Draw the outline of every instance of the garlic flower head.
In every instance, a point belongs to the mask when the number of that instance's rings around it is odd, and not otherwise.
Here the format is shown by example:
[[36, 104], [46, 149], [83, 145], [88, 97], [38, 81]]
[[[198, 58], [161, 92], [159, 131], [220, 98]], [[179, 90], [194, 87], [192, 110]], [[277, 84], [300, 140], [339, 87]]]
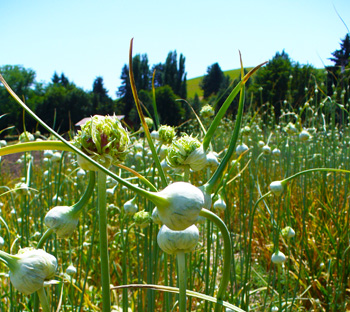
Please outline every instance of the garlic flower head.
[[27, 131], [23, 131], [25, 132], [21, 133], [18, 139], [19, 141], [23, 143], [24, 142], [34, 141], [35, 139], [34, 135]]
[[176, 134], [175, 129], [174, 127], [166, 125], [161, 125], [158, 130], [159, 140], [160, 140], [162, 144], [167, 144], [165, 145], [171, 144]]
[[[113, 164], [123, 162], [127, 154], [130, 141], [128, 132], [123, 128], [117, 116], [105, 116], [95, 115], [83, 125], [74, 139], [74, 145], [80, 149], [90, 157], [102, 165], [108, 168]], [[78, 155], [78, 163], [84, 170], [97, 170], [96, 167], [82, 157]]]
[[199, 238], [199, 233], [198, 229], [195, 224], [183, 230], [179, 231], [174, 231], [170, 229], [165, 225], [162, 226], [158, 233], [157, 237], [157, 241], [160, 248], [165, 252], [169, 254], [175, 254], [179, 252], [183, 252], [186, 253], [190, 252], [194, 250], [198, 242]]
[[214, 109], [211, 105], [207, 104], [206, 104], [201, 108], [200, 113], [200, 115], [204, 118], [209, 118], [215, 115], [215, 113]]
[[174, 182], [161, 191], [156, 194], [164, 200], [159, 204], [157, 204], [157, 209], [160, 221], [172, 230], [178, 231], [184, 230], [195, 223], [201, 211], [205, 204], [205, 198], [203, 192], [198, 188], [187, 182]]
[[181, 168], [190, 167], [194, 171], [198, 171], [202, 169], [207, 165], [207, 161], [206, 154], [200, 142], [197, 138], [184, 134], [183, 136], [177, 139], [170, 145], [168, 149], [168, 153], [166, 158], [168, 163], [170, 167], [177, 168]]
[[29, 295], [37, 291], [44, 286], [44, 282], [52, 279], [56, 273], [57, 267], [57, 261], [55, 257], [41, 249], [25, 248], [19, 251], [17, 255], [7, 255], [9, 260], [7, 260], [10, 271], [9, 275], [11, 282], [16, 289], [24, 294]]
[[140, 228], [144, 228], [148, 226], [152, 220], [151, 214], [148, 212], [144, 210], [142, 210], [140, 211], [135, 213], [133, 217], [133, 219], [136, 225], [140, 227]]
[[78, 223], [79, 219], [78, 215], [73, 212], [73, 207], [69, 206], [57, 206], [48, 211], [48, 212], [45, 216], [44, 221], [45, 225], [50, 228], [55, 232], [57, 236], [63, 238], [67, 238], [71, 236], [76, 228]]

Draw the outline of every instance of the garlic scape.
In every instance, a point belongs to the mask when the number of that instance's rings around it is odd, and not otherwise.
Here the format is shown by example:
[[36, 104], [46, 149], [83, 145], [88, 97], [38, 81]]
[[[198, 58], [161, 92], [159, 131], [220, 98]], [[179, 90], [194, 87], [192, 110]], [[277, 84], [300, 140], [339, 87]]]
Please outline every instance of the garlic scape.
[[3, 251], [0, 251], [0, 260], [7, 265], [10, 270], [10, 274], [9, 274], [11, 282], [16, 289], [24, 294], [29, 295], [39, 290], [43, 287], [45, 282], [51, 280], [55, 275], [57, 268], [57, 261], [55, 257], [41, 249], [23, 248], [15, 255], [11, 255]]
[[63, 238], [67, 238], [71, 236], [76, 228], [79, 221], [79, 217], [83, 207], [87, 202], [90, 198], [93, 192], [95, 184], [95, 171], [89, 171], [89, 182], [84, 194], [78, 202], [72, 206], [57, 206], [48, 211], [44, 219], [44, 222], [48, 228], [55, 232], [57, 236]]

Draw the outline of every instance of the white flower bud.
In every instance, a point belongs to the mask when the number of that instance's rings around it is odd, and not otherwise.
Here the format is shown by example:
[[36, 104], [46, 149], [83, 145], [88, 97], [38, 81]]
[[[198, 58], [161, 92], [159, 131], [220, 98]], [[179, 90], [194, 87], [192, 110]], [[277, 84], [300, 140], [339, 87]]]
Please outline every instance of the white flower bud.
[[243, 153], [247, 151], [249, 149], [247, 145], [243, 143], [243, 144], [237, 146], [236, 148], [236, 152], [237, 156], [239, 156]]
[[299, 139], [302, 141], [308, 141], [311, 137], [310, 133], [306, 130], [305, 129], [301, 131], [299, 135]]
[[66, 238], [72, 235], [77, 226], [79, 220], [78, 216], [74, 214], [72, 207], [68, 206], [56, 206], [49, 211], [46, 215], [44, 219], [44, 223], [45, 223], [47, 227], [51, 228], [59, 237]]
[[160, 230], [157, 237], [157, 241], [160, 248], [165, 252], [169, 254], [175, 254], [179, 252], [183, 252], [186, 253], [190, 252], [194, 250], [198, 242], [199, 238], [199, 232], [197, 226], [193, 225], [183, 230], [179, 231], [174, 231], [170, 229], [165, 225], [163, 225]]
[[280, 196], [283, 192], [284, 191], [284, 187], [282, 183], [282, 181], [273, 181], [269, 186], [270, 189], [272, 193], [276, 195], [276, 196]]
[[4, 238], [0, 236], [0, 248], [2, 248], [4, 246], [5, 242]]
[[76, 274], [77, 272], [77, 270], [72, 264], [68, 266], [66, 270], [66, 273], [70, 276], [72, 276]]
[[272, 151], [272, 155], [276, 157], [279, 157], [281, 155], [281, 151], [277, 148], [276, 148]]
[[201, 210], [204, 206], [205, 202], [205, 198], [203, 192], [198, 188], [187, 182], [176, 182], [169, 185], [164, 189], [156, 194], [165, 200], [159, 205], [157, 205], [158, 214], [162, 222], [167, 225], [170, 229], [177, 231], [183, 230], [195, 223]]
[[158, 131], [154, 130], [153, 130], [150, 134], [153, 139], [155, 140], [159, 140], [159, 135]]
[[55, 257], [41, 249], [25, 248], [20, 250], [17, 255], [10, 255], [4, 252], [0, 252], [0, 257], [4, 259], [10, 270], [9, 274], [11, 282], [16, 289], [24, 294], [29, 295], [37, 291], [44, 286], [44, 282], [53, 278], [57, 269], [57, 261]]
[[282, 236], [286, 237], [287, 238], [291, 238], [295, 236], [295, 231], [289, 226], [288, 226], [283, 229], [282, 230]]
[[271, 258], [271, 261], [276, 264], [281, 264], [285, 262], [286, 260], [286, 256], [280, 251], [278, 251], [274, 253], [273, 254]]
[[268, 145], [264, 145], [262, 148], [262, 150], [263, 154], [267, 155], [271, 154], [271, 149]]
[[220, 197], [219, 196], [218, 200], [215, 201], [213, 205], [214, 210], [223, 211], [226, 209], [226, 204], [224, 200]]
[[138, 207], [136, 203], [136, 197], [133, 198], [124, 203], [123, 208], [126, 214], [134, 214], [138, 211]]
[[261, 148], [265, 146], [265, 142], [261, 140], [258, 142], [258, 146]]
[[206, 161], [207, 166], [214, 168], [218, 167], [219, 165], [219, 163], [216, 153], [212, 152], [210, 152], [206, 154]]

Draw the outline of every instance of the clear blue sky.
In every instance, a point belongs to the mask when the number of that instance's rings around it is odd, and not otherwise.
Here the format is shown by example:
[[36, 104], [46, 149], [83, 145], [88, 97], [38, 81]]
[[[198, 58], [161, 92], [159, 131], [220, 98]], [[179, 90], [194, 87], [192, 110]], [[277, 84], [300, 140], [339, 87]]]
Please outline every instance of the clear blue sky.
[[350, 29], [350, 0], [282, 0], [276, 1], [240, 0], [179, 0], [175, 1], [137, 0], [88, 0], [84, 1], [72, 0], [0, 0], [0, 22], [1, 26], [0, 65], [21, 65], [36, 71], [36, 81], [49, 82], [54, 72], [63, 73], [78, 86], [91, 91], [94, 79], [98, 76], [102, 76], [106, 87], [113, 98], [120, 84], [120, 76], [123, 65], [127, 63], [130, 39], [134, 37], [134, 55], [147, 53], [150, 65], [165, 61], [168, 52], [175, 50], [186, 57], [186, 70], [188, 79], [204, 75], [209, 65], [218, 62], [223, 70], [239, 68], [239, 49], [242, 54], [245, 67], [256, 65], [272, 58], [277, 51], [285, 50], [293, 61], [303, 64], [310, 64], [318, 68], [332, 64], [328, 59], [333, 51], [340, 48], [340, 40], [346, 36], [347, 29], [335, 11], [334, 6], [346, 24]]

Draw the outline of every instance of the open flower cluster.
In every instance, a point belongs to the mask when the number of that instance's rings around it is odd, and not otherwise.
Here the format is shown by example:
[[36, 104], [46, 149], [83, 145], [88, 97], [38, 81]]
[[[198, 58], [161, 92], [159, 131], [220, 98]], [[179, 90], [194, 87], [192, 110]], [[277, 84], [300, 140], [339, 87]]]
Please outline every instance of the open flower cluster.
[[189, 165], [192, 170], [197, 171], [202, 169], [206, 166], [207, 162], [206, 155], [199, 140], [196, 138], [186, 134], [181, 137], [175, 140], [168, 148], [167, 161], [170, 166], [174, 168], [181, 168]]
[[[116, 116], [104, 116], [96, 115], [84, 124], [74, 139], [74, 144], [90, 157], [107, 168], [124, 160], [126, 156], [130, 142], [128, 132], [124, 129]], [[83, 159], [78, 157], [79, 166], [86, 170], [94, 170], [94, 167], [88, 162]]]

